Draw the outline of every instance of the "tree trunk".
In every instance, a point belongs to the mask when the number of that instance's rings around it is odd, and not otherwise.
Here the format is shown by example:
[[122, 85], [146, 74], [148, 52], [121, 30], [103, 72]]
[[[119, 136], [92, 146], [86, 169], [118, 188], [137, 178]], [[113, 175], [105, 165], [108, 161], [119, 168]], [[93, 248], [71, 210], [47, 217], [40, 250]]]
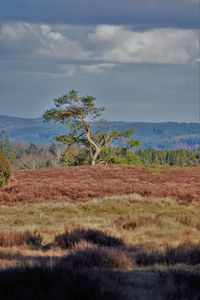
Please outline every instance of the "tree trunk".
[[99, 155], [101, 151], [101, 149], [97, 148], [95, 151], [94, 155], [92, 157], [91, 165], [94, 166], [96, 165], [96, 160]]

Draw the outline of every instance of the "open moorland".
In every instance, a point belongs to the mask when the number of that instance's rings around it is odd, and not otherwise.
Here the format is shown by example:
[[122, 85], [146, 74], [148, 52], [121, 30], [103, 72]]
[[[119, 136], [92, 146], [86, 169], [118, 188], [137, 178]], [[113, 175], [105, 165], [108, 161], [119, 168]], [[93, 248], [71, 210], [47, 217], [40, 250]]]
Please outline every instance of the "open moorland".
[[141, 299], [159, 300], [172, 299], [200, 300], [200, 168], [106, 165], [92, 167], [87, 166], [52, 169], [30, 170], [15, 170], [8, 185], [0, 190], [0, 299], [32, 299], [120, 299], [124, 300]]

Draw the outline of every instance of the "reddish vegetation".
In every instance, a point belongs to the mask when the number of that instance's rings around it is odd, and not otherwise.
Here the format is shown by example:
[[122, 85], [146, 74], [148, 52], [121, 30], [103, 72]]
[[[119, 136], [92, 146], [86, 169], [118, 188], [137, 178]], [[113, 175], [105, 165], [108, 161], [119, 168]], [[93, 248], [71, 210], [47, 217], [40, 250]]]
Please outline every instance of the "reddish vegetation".
[[95, 167], [85, 166], [51, 169], [27, 170], [15, 170], [9, 184], [4, 188], [0, 190], [0, 203], [11, 205], [13, 203], [20, 202], [24, 203], [26, 202], [57, 201], [63, 200], [82, 201], [86, 201], [95, 197], [99, 198], [104, 196], [124, 194], [135, 193], [145, 196], [158, 196], [165, 197], [167, 196], [174, 197], [179, 201], [184, 204], [199, 200], [200, 196], [200, 168], [163, 167], [156, 171], [149, 171], [147, 168], [140, 166], [113, 165], [103, 166], [104, 165]]

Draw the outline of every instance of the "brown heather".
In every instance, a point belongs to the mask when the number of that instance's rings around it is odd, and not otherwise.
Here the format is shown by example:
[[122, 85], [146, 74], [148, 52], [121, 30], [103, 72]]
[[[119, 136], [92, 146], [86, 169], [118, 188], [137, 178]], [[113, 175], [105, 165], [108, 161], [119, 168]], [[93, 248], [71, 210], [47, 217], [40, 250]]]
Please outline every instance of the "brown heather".
[[105, 196], [131, 194], [135, 193], [143, 196], [172, 197], [176, 199], [180, 204], [189, 205], [191, 202], [199, 200], [200, 180], [200, 167], [160, 167], [155, 170], [147, 167], [140, 166], [112, 165], [104, 166], [103, 165], [94, 167], [88, 166], [84, 166], [63, 168], [51, 169], [29, 170], [17, 170], [13, 171], [13, 175], [11, 181], [6, 187], [0, 190], [0, 203], [10, 205], [17, 203], [31, 203], [49, 201], [87, 201], [94, 198], [101, 198]]

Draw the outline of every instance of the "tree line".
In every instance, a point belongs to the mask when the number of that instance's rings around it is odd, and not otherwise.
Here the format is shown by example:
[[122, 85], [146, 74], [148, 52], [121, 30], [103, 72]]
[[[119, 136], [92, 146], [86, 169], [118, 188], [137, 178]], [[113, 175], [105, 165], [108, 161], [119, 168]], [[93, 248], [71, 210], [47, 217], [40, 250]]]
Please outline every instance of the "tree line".
[[[74, 144], [69, 147], [58, 143], [54, 143], [50, 145], [44, 145], [28, 144], [20, 142], [16, 143], [10, 142], [6, 132], [0, 132], [0, 148], [12, 167], [24, 169], [47, 168], [69, 166], [88, 165], [90, 162], [90, 149]], [[148, 149], [142, 150], [131, 149], [127, 146], [121, 146], [115, 147], [111, 145], [104, 148], [97, 159], [96, 163], [114, 164], [151, 165], [184, 166], [200, 166], [200, 150], [194, 151], [187, 149], [165, 150]]]

